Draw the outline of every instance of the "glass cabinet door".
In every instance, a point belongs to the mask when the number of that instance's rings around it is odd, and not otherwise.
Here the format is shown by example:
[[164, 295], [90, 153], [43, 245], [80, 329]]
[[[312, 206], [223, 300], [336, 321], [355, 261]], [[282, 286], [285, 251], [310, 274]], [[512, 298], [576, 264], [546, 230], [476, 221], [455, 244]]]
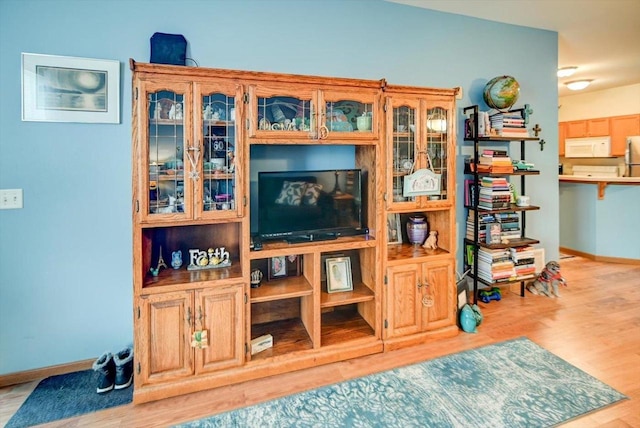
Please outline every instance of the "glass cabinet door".
[[387, 139], [390, 143], [388, 157], [392, 161], [386, 166], [391, 173], [388, 181], [392, 187], [388, 191], [391, 197], [391, 205], [415, 205], [417, 197], [404, 197], [404, 190], [405, 178], [414, 172], [415, 168], [420, 167], [419, 160], [419, 143], [418, 110], [419, 104], [417, 100], [391, 99], [392, 107], [387, 109], [388, 119]]
[[429, 196], [428, 200], [443, 200], [447, 199], [447, 186], [449, 161], [449, 157], [454, 155], [448, 153], [450, 133], [449, 132], [451, 119], [449, 106], [428, 106], [426, 110], [425, 139], [427, 159], [427, 163], [426, 167], [430, 168], [434, 173], [440, 175], [441, 184], [439, 193], [434, 195]]
[[242, 204], [237, 202], [239, 197], [238, 193], [242, 188], [238, 182], [238, 178], [242, 176], [239, 172], [243, 165], [242, 159], [241, 140], [239, 136], [240, 129], [237, 125], [241, 106], [237, 100], [241, 98], [241, 89], [233, 86], [220, 86], [212, 84], [196, 86], [199, 102], [197, 109], [200, 113], [195, 121], [196, 127], [201, 134], [197, 137], [201, 144], [201, 154], [198, 168], [201, 173], [196, 183], [196, 206], [200, 217], [207, 218], [235, 217], [241, 212]]
[[164, 216], [169, 220], [191, 215], [189, 186], [185, 179], [186, 174], [190, 171], [187, 158], [187, 153], [189, 137], [189, 127], [184, 124], [190, 102], [190, 84], [178, 84], [170, 89], [160, 88], [154, 88], [152, 82], [142, 88], [147, 101], [146, 105], [147, 129], [142, 130], [145, 135], [146, 147], [143, 147], [143, 154], [146, 158], [142, 164], [147, 166], [147, 171], [140, 171], [145, 178], [147, 190], [142, 192], [142, 213], [154, 217], [155, 222]]
[[250, 94], [249, 109], [249, 137], [261, 139], [284, 139], [297, 138], [304, 139], [315, 138], [317, 125], [316, 115], [317, 93], [303, 86], [298, 87], [289, 85], [285, 88], [263, 87], [252, 86], [248, 89]]
[[346, 139], [371, 138], [374, 134], [373, 130], [377, 129], [377, 118], [375, 113], [378, 111], [377, 92], [373, 91], [346, 92], [325, 90], [321, 92], [324, 110], [321, 114], [320, 129], [320, 139]]

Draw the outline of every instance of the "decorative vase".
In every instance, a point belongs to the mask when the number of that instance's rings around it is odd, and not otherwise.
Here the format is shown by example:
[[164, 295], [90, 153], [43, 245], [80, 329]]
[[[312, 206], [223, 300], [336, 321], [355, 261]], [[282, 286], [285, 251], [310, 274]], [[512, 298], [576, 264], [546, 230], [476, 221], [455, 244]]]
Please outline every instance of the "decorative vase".
[[363, 115], [356, 118], [356, 122], [357, 128], [360, 131], [366, 131], [371, 130], [371, 116], [366, 114], [367, 113], [363, 113]]
[[409, 242], [415, 245], [421, 245], [425, 240], [428, 234], [428, 224], [424, 216], [418, 215], [420, 216], [411, 216], [407, 222], [406, 226]]

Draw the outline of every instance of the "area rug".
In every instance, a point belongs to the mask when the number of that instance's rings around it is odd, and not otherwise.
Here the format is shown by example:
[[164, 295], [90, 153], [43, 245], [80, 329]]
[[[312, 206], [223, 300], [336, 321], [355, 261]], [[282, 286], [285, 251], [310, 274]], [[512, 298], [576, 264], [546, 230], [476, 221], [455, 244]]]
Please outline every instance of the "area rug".
[[518, 339], [479, 348], [301, 393], [184, 424], [178, 427], [446, 427], [550, 427], [627, 398], [622, 394], [525, 338]]
[[85, 370], [62, 375], [53, 376], [42, 380], [18, 410], [9, 421], [5, 428], [13, 428], [30, 427], [35, 425], [67, 418], [129, 403], [132, 399], [133, 387], [119, 390], [114, 390], [101, 394], [96, 393], [99, 374], [92, 370]]

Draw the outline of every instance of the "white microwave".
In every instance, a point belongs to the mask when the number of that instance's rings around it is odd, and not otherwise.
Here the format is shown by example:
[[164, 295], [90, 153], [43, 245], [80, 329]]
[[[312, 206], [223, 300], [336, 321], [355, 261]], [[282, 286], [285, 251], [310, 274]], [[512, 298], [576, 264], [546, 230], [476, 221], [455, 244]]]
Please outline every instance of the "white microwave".
[[569, 138], [565, 140], [565, 157], [570, 158], [608, 157], [611, 157], [611, 140], [609, 136], [605, 136], [603, 137]]

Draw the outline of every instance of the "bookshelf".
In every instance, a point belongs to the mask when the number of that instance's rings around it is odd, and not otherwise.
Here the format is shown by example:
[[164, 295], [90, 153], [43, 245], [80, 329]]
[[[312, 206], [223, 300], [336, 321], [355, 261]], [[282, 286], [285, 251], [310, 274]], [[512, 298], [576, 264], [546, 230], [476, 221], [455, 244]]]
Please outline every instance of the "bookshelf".
[[[503, 128], [496, 131], [496, 119], [479, 110], [477, 104], [463, 109], [463, 113], [468, 116], [465, 139], [474, 143], [473, 158], [465, 165], [464, 204], [467, 211], [467, 225], [464, 241], [465, 255], [465, 270], [470, 269], [470, 277], [473, 281], [473, 302], [478, 303], [478, 292], [481, 287], [502, 287], [520, 283], [520, 295], [524, 297], [525, 283], [535, 277], [534, 256], [535, 247], [531, 246], [540, 242], [536, 239], [528, 237], [526, 233], [526, 218], [528, 212], [541, 209], [537, 206], [517, 204], [513, 196], [513, 184], [510, 179], [519, 180], [521, 194], [526, 195], [526, 179], [530, 176], [539, 175], [539, 171], [531, 168], [519, 169], [514, 166], [510, 154], [510, 142], [520, 141], [519, 159], [525, 160], [525, 149], [528, 142], [540, 140], [536, 137], [529, 137], [524, 122], [517, 119], [518, 110], [503, 114], [514, 127], [505, 132]], [[521, 129], [515, 129], [518, 124]]]

